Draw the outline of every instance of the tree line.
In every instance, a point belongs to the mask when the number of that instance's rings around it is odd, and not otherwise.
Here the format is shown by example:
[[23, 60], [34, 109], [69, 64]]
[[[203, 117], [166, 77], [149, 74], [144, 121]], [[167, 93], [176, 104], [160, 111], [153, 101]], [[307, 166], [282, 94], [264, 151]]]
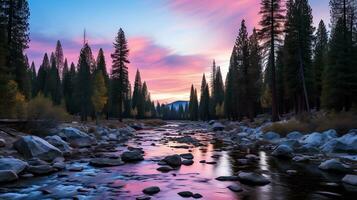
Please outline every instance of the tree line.
[[28, 47], [29, 39], [29, 26], [28, 21], [30, 13], [27, 0], [22, 0], [14, 1], [9, 0], [0, 2], [0, 33], [1, 37], [0, 46], [0, 92], [2, 96], [0, 99], [0, 117], [23, 117], [16, 111], [23, 105], [40, 95], [50, 99], [55, 106], [62, 106], [66, 108], [67, 112], [73, 115], [79, 115], [82, 121], [86, 121], [90, 117], [97, 120], [101, 114], [105, 115], [107, 119], [111, 117], [121, 120], [125, 117], [147, 118], [156, 117], [156, 111], [154, 102], [150, 100], [150, 95], [146, 83], [141, 84], [140, 72], [137, 71], [133, 92], [131, 95], [131, 86], [128, 77], [128, 63], [129, 47], [123, 30], [120, 28], [114, 42], [114, 51], [111, 55], [112, 61], [112, 69], [110, 75], [107, 71], [106, 61], [103, 49], [100, 49], [95, 60], [90, 46], [86, 40], [84, 40], [77, 64], [69, 63], [64, 55], [61, 42], [57, 41], [55, 51], [50, 54], [45, 53], [42, 62], [37, 72], [33, 61], [30, 66], [27, 56], [24, 52]]
[[249, 36], [244, 19], [242, 21], [233, 48], [230, 60], [229, 68], [224, 87], [216, 71], [215, 62], [213, 66], [213, 77], [209, 88], [204, 74], [202, 81], [199, 102], [197, 96], [197, 91], [192, 84], [190, 93], [189, 120], [205, 120], [225, 117], [232, 120], [241, 120], [245, 118], [253, 119], [258, 113], [271, 113], [273, 121], [277, 121], [282, 114], [293, 112], [299, 113], [322, 109], [335, 112], [356, 110], [357, 103], [357, 16], [357, 3], [353, 0], [330, 0], [331, 30], [329, 35], [325, 23], [321, 20], [316, 30], [313, 24], [312, 10], [308, 0], [288, 0], [284, 6], [282, 0], [262, 0], [260, 13], [261, 17], [259, 30], [254, 28]]

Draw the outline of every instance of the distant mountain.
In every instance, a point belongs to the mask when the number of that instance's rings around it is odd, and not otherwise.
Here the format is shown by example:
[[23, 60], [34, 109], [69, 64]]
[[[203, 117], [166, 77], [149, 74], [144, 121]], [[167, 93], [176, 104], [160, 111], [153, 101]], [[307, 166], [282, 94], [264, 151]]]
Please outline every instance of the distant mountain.
[[172, 106], [176, 109], [174, 110], [178, 110], [180, 105], [184, 106], [183, 107], [184, 109], [186, 105], [190, 103], [187, 101], [176, 101], [174, 102], [173, 102], [169, 104], [165, 105], [171, 108]]

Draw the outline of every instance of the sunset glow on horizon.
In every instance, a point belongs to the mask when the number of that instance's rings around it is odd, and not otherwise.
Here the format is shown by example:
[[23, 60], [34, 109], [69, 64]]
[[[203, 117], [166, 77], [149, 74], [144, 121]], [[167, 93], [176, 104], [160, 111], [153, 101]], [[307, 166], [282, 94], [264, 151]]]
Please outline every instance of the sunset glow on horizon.
[[[30, 14], [30, 37], [31, 41], [27, 53], [30, 62], [34, 61], [37, 69], [38, 69], [42, 61], [44, 53], [51, 53], [55, 48], [56, 40], [61, 41], [65, 57], [71, 62], [77, 65], [79, 53], [83, 43], [83, 32], [85, 28], [87, 40], [92, 49], [95, 59], [100, 48], [104, 49], [108, 73], [111, 69], [111, 59], [110, 55], [113, 51], [113, 42], [119, 28], [123, 28], [128, 39], [130, 64], [128, 65], [130, 81], [133, 85], [136, 70], [140, 69], [142, 80], [147, 82], [151, 95], [151, 99], [169, 103], [176, 100], [188, 100], [191, 83], [199, 88], [203, 72], [209, 74], [213, 59], [221, 67], [223, 77], [225, 77], [228, 67], [231, 51], [242, 19], [246, 20], [249, 31], [258, 26], [260, 5], [260, 0], [205, 0], [201, 1], [195, 0], [170, 0], [124, 1], [108, 0], [104, 1], [92, 0], [49, 0], [45, 1], [39, 0], [29, 0]], [[328, 0], [310, 0], [313, 13], [315, 26], [322, 19], [329, 25], [329, 13]]]

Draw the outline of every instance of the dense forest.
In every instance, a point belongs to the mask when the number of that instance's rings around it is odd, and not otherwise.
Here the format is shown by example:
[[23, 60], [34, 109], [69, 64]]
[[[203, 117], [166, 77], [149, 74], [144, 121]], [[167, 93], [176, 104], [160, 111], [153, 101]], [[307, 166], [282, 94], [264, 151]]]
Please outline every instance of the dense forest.
[[133, 90], [128, 78], [129, 46], [123, 30], [119, 29], [114, 42], [114, 50], [111, 54], [112, 64], [110, 73], [108, 72], [103, 50], [101, 48], [95, 60], [89, 43], [85, 39], [77, 63], [68, 63], [63, 52], [61, 42], [57, 41], [54, 52], [44, 54], [42, 65], [37, 68], [34, 63], [30, 63], [25, 53], [29, 43], [29, 8], [26, 0], [1, 1], [0, 10], [0, 118], [24, 118], [29, 117], [40, 118], [29, 111], [37, 110], [38, 102], [50, 101], [57, 110], [80, 116], [82, 121], [104, 117], [121, 119], [130, 117], [141, 118], [151, 118], [205, 120], [224, 118], [232, 120], [253, 119], [257, 114], [270, 113], [273, 121], [277, 121], [285, 113], [299, 113], [322, 109], [339, 112], [356, 109], [357, 95], [357, 4], [355, 0], [330, 0], [331, 17], [330, 28], [322, 20], [316, 29], [313, 25], [312, 11], [308, 0], [287, 0], [286, 5], [280, 0], [262, 0], [261, 4], [259, 28], [254, 28], [249, 35], [244, 19], [242, 21], [232, 51], [228, 73], [224, 84], [220, 68], [214, 61], [208, 78], [203, 74], [200, 92], [191, 85], [189, 105], [177, 109], [152, 101], [146, 82], [142, 82], [139, 69], [136, 74]]

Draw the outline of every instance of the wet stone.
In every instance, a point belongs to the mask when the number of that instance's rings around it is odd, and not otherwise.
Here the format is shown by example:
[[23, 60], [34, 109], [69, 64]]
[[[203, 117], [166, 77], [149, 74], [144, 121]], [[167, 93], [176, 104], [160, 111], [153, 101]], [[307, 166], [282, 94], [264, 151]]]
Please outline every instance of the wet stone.
[[195, 157], [190, 153], [186, 153], [184, 154], [180, 154], [181, 157], [185, 159], [192, 159]]
[[188, 198], [193, 196], [193, 193], [189, 191], [181, 191], [183, 192], [179, 192], [178, 195], [182, 196], [180, 197]]
[[239, 185], [229, 185], [227, 188], [234, 192], [242, 192], [243, 190], [241, 186]]
[[139, 196], [141, 197], [137, 197], [136, 200], [149, 200], [152, 198], [149, 196]]
[[172, 170], [173, 170], [173, 168], [169, 166], [163, 166], [156, 169], [161, 172], [168, 172]]
[[196, 193], [191, 196], [195, 199], [199, 199], [203, 197], [201, 194], [197, 193]]
[[152, 187], [148, 187], [142, 190], [144, 191], [141, 191], [145, 194], [152, 195], [157, 193], [160, 192], [160, 188], [156, 186], [150, 186]]
[[183, 165], [188, 166], [193, 164], [195, 162], [192, 160], [183, 160], [182, 163]]
[[239, 177], [237, 176], [220, 176], [216, 178], [216, 180], [221, 181], [238, 181]]

